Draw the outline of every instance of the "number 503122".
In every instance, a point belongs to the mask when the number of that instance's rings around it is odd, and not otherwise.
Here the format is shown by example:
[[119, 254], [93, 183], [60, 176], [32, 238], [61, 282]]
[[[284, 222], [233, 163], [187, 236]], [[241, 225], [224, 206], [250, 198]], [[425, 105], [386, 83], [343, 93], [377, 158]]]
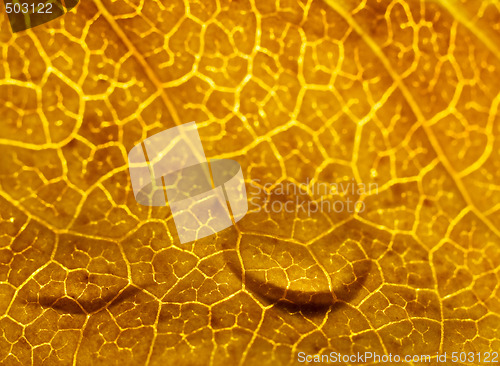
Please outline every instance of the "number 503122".
[[19, 4], [21, 3], [6, 3], [6, 13], [24, 13], [22, 14], [30, 13], [52, 13], [52, 3], [43, 3], [33, 4], [35, 3], [29, 4], [25, 3]]

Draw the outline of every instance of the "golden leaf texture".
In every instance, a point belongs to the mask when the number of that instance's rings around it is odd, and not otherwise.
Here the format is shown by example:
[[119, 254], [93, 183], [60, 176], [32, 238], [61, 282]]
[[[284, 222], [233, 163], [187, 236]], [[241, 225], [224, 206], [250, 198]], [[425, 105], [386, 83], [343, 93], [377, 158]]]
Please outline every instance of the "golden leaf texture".
[[[500, 5], [493, 1], [208, 0], [129, 1], [85, 0], [65, 15], [42, 25], [13, 34], [7, 14], [0, 16], [0, 124], [0, 364], [5, 365], [301, 365], [297, 355], [373, 353], [399, 355], [431, 355], [437, 365], [436, 353], [500, 351], [500, 118]], [[240, 162], [247, 185], [250, 212], [232, 228], [188, 244], [180, 244], [169, 207], [145, 207], [135, 201], [128, 172], [127, 153], [133, 146], [159, 131], [195, 120], [208, 158], [229, 158]], [[316, 205], [326, 194], [312, 190], [315, 185], [348, 182], [377, 185], [376, 191], [326, 193], [329, 200], [362, 202], [365, 210], [318, 210]], [[293, 210], [275, 212], [265, 209], [285, 202], [296, 202]], [[283, 183], [303, 187], [306, 193], [276, 191]], [[296, 197], [316, 208], [305, 213]]]

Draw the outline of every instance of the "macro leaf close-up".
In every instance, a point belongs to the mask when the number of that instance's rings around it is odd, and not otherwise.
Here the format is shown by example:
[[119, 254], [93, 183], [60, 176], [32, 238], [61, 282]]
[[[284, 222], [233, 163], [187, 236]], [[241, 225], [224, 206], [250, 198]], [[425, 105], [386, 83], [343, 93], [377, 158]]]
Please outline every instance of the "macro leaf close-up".
[[[0, 337], [0, 365], [159, 365], [172, 366], [391, 365], [500, 365], [500, 3], [492, 0], [351, 0], [108, 0], [54, 1], [4, 0], [0, 7]], [[153, 166], [152, 143], [175, 143], [157, 138], [195, 125], [200, 149], [184, 150], [180, 156], [204, 152], [208, 163], [201, 170], [226, 202], [221, 212], [209, 207], [201, 217], [195, 214], [208, 200], [192, 199], [188, 209], [169, 195], [167, 180], [150, 167], [151, 175], [167, 193], [162, 205], [144, 204], [136, 193], [135, 170], [133, 150]], [[243, 189], [233, 190], [213, 173], [218, 161], [227, 161], [233, 170], [225, 181], [235, 184], [241, 176]], [[194, 182], [183, 176], [175, 185], [200, 193], [197, 176]], [[227, 214], [227, 225], [221, 226], [221, 213]]]

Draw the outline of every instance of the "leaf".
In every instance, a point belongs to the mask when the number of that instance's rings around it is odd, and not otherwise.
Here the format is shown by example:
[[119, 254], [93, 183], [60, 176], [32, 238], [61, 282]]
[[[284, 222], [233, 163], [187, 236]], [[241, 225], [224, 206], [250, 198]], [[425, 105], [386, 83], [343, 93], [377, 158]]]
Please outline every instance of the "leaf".
[[[0, 359], [2, 364], [151, 365], [299, 365], [298, 355], [372, 353], [399, 355], [432, 355], [457, 352], [488, 352], [500, 350], [500, 250], [499, 62], [498, 5], [481, 1], [387, 2], [228, 0], [141, 2], [96, 0], [81, 2], [77, 8], [47, 24], [12, 35], [5, 15], [0, 20], [3, 59], [0, 70], [0, 217]], [[145, 138], [173, 126], [196, 120], [207, 157], [237, 159], [246, 178], [250, 212], [235, 227], [189, 244], [179, 244], [169, 207], [142, 207], [134, 199], [128, 174], [127, 152]], [[373, 188], [362, 190], [343, 190], [349, 183]], [[364, 209], [345, 209], [350, 202], [361, 202]], [[343, 206], [342, 210], [320, 206], [325, 201]], [[314, 187], [341, 187], [327, 193]]]

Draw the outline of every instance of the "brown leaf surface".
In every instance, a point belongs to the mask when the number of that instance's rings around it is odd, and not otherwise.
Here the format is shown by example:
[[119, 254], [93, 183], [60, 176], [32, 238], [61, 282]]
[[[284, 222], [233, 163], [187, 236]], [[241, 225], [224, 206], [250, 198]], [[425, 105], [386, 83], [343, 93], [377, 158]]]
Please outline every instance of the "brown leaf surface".
[[[61, 19], [12, 35], [6, 15], [0, 17], [2, 63], [0, 67], [0, 359], [2, 365], [288, 365], [298, 363], [297, 354], [374, 352], [405, 355], [500, 350], [500, 213], [500, 126], [499, 115], [500, 63], [499, 6], [495, 2], [461, 1], [210, 0], [129, 1], [85, 0]], [[179, 244], [169, 208], [147, 208], [135, 203], [127, 171], [127, 152], [144, 138], [172, 126], [196, 120], [208, 158], [232, 158], [240, 163], [248, 183], [258, 179], [263, 184], [354, 181], [379, 184], [379, 192], [360, 196], [367, 210], [357, 213], [282, 213], [250, 212], [237, 226], [188, 245]], [[284, 197], [271, 192], [269, 204]]]

